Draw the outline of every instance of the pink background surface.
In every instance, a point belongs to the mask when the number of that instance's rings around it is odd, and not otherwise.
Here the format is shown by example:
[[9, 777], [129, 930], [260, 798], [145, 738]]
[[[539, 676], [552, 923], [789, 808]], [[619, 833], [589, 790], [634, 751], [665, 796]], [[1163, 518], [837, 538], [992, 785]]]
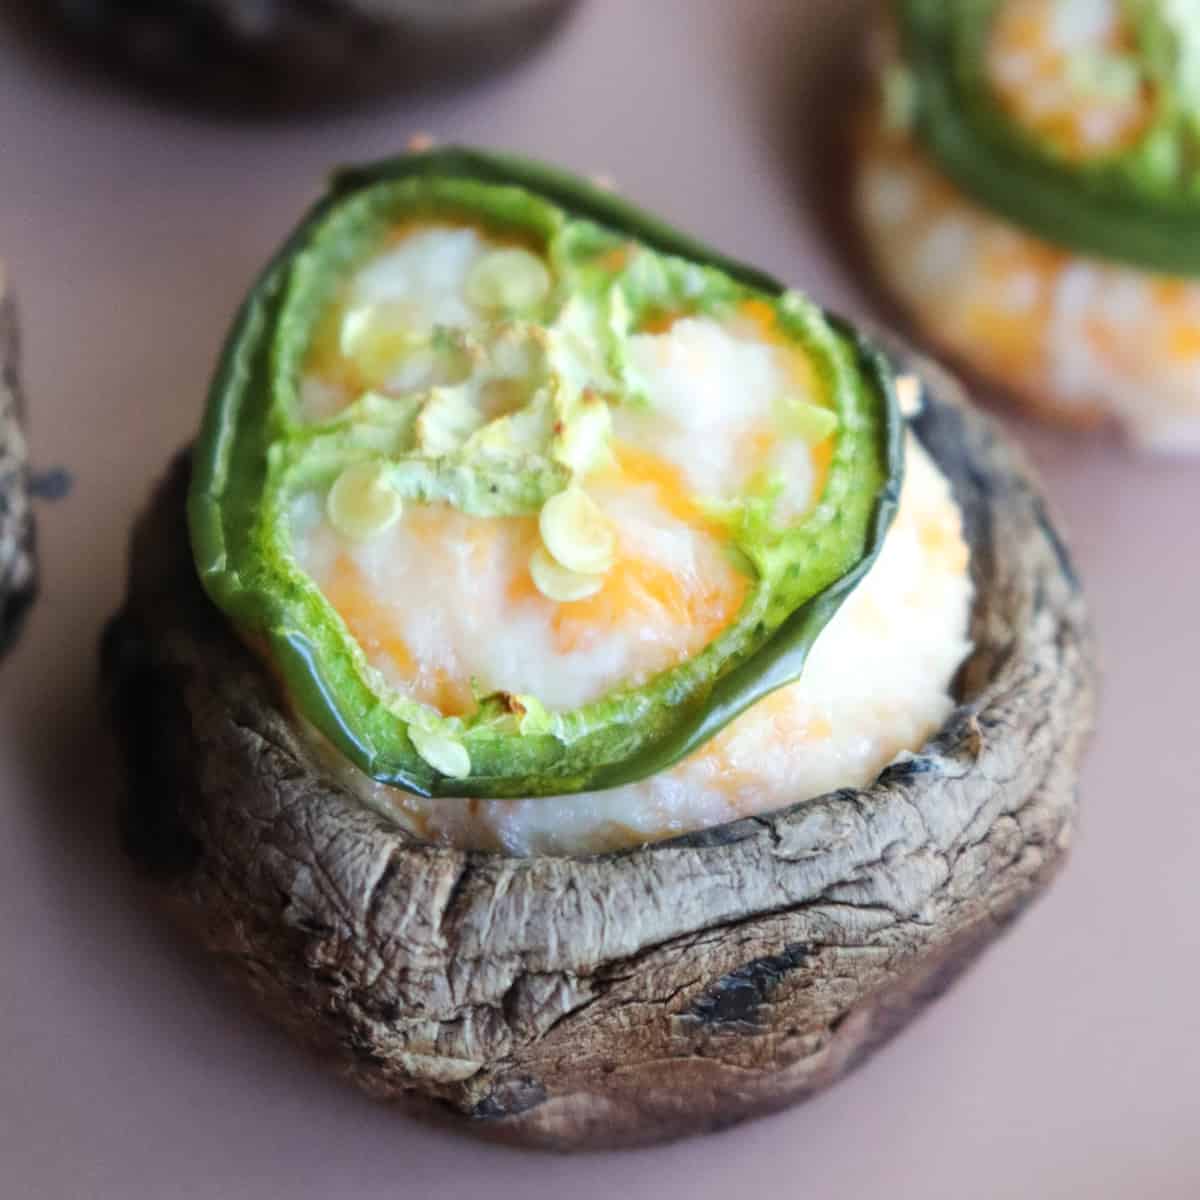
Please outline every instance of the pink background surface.
[[68, 501], [40, 507], [45, 590], [21, 644], [0, 671], [0, 1198], [155, 1198], [569, 1197], [757, 1196], [839, 1198], [1173, 1200], [1200, 1197], [1200, 940], [1197, 936], [1200, 728], [1194, 697], [1200, 657], [1200, 465], [1137, 462], [1112, 445], [1020, 426], [1074, 542], [1103, 642], [1107, 681], [1099, 731], [1084, 780], [1085, 816], [1075, 856], [1058, 886], [948, 998], [850, 1080], [805, 1107], [716, 1137], [662, 1150], [570, 1160], [505, 1151], [418, 1126], [359, 1097], [250, 1016], [156, 920], [118, 854], [111, 825], [114, 779], [95, 705], [95, 642], [121, 591], [127, 529], [153, 478], [195, 427], [208, 372], [239, 294], [333, 164], [393, 152], [414, 131], [519, 150], [614, 177], [625, 193], [738, 256], [758, 262], [852, 313], [871, 311], [814, 220], [802, 143], [813, 122], [836, 111], [838, 97], [806, 95], [803, 78], [857, 6], [832, 0], [592, 0], [549, 49], [515, 73], [454, 96], [308, 124], [238, 127], [156, 109], [41, 58], [0, 25], [0, 244], [22, 299], [35, 460], [70, 468], [76, 487]]

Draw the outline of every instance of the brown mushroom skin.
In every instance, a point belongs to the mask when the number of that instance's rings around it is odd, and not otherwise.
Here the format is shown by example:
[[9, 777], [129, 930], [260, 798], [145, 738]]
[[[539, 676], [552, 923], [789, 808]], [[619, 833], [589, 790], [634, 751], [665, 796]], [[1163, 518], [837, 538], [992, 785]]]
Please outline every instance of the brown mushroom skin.
[[0, 262], [0, 653], [8, 649], [17, 637], [36, 592], [35, 530], [29, 488], [30, 483], [24, 431], [24, 405], [19, 374], [19, 344], [15, 301], [6, 285], [4, 267]]
[[277, 684], [202, 594], [192, 566], [183, 517], [188, 463], [180, 458], [135, 533], [128, 603], [107, 632], [103, 671], [131, 777], [124, 832], [133, 857], [157, 877], [162, 897], [182, 924], [256, 994], [264, 1008], [376, 1097], [405, 1100], [487, 1137], [560, 1150], [644, 1144], [715, 1129], [791, 1104], [834, 1082], [942, 991], [1054, 877], [1076, 822], [1076, 768], [1092, 721], [1094, 672], [1088, 616], [1069, 559], [1020, 460], [940, 371], [921, 365], [931, 396], [915, 429], [954, 484], [973, 550], [975, 650], [956, 682], [963, 703], [923, 752], [886, 770], [877, 783], [656, 845], [608, 856], [512, 858], [421, 844], [369, 811], [330, 779], [295, 735]]
[[234, 113], [314, 110], [436, 84], [456, 83], [484, 71], [505, 66], [536, 46], [553, 30], [577, 0], [289, 0], [42, 0], [40, 17], [73, 44], [158, 94]]

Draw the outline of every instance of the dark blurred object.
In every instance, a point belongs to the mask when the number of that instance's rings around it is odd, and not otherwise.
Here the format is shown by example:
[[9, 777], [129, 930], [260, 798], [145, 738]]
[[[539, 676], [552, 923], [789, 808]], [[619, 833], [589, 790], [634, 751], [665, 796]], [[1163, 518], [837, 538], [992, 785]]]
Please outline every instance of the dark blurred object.
[[23, 425], [24, 411], [18, 371], [18, 344], [16, 310], [12, 296], [6, 287], [4, 267], [0, 262], [0, 652], [7, 649], [16, 638], [36, 591], [35, 531], [29, 492], [30, 482]]
[[49, 0], [37, 6], [72, 42], [160, 93], [234, 112], [277, 112], [337, 106], [389, 92], [454, 84], [519, 58], [547, 36], [578, 0]]

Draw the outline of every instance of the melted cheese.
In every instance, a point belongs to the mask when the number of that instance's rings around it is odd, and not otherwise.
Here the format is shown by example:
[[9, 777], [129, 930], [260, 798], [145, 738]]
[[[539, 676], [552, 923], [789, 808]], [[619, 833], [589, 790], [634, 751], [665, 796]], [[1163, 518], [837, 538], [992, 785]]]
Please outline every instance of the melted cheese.
[[340, 334], [347, 312], [370, 305], [393, 306], [405, 312], [416, 329], [470, 329], [480, 324], [480, 315], [466, 299], [467, 282], [475, 265], [500, 243], [469, 226], [432, 225], [413, 229], [401, 228], [388, 248], [376, 256], [355, 274], [319, 329], [300, 388], [300, 419], [313, 422], [327, 420], [371, 387], [400, 395], [448, 381], [446, 362], [417, 347], [384, 371], [369, 371], [342, 352]]
[[[630, 340], [630, 367], [645, 403], [614, 406], [612, 443], [577, 479], [614, 533], [612, 560], [594, 594], [559, 604], [541, 594], [530, 573], [531, 553], [544, 544], [537, 516], [475, 518], [445, 504], [407, 503], [398, 519], [361, 541], [345, 537], [329, 522], [323, 493], [299, 494], [291, 504], [290, 533], [295, 556], [341, 617], [371, 666], [394, 691], [452, 715], [470, 713], [479, 695], [500, 691], [533, 696], [549, 709], [575, 709], [622, 685], [635, 685], [695, 655], [737, 617], [751, 582], [718, 515], [722, 505], [763, 479], [777, 477], [783, 517], [802, 514], [819, 495], [831, 453], [831, 438], [812, 446], [780, 427], [780, 398], [812, 402], [822, 395], [810, 362], [774, 330], [771, 309], [751, 301], [723, 319], [665, 314]], [[340, 759], [334, 765], [368, 802], [425, 837], [519, 853], [597, 851], [646, 841], [776, 807], [837, 787], [865, 784], [900, 750], [916, 748], [949, 712], [948, 682], [966, 650], [971, 588], [958, 513], [943, 479], [914, 442], [899, 517], [875, 566], [816, 644], [803, 680], [761, 702], [681, 766], [639, 783], [602, 793], [526, 801], [424, 801], [369, 780]], [[437, 228], [402, 238], [348, 283], [351, 298], [373, 288], [382, 300], [418, 301], [427, 287], [429, 310], [450, 321], [471, 320], [460, 295], [484, 239]], [[326, 344], [313, 348], [304, 393], [333, 409], [349, 395], [350, 372]], [[414, 386], [393, 378], [385, 389], [397, 395]]]
[[988, 46], [985, 65], [994, 90], [1011, 117], [1044, 139], [1066, 158], [1081, 159], [1116, 152], [1132, 145], [1151, 121], [1154, 109], [1153, 93], [1141, 78], [1134, 55], [1135, 41], [1119, 0], [1010, 0], [1000, 7]]
[[[737, 616], [750, 582], [730, 551], [730, 532], [712, 516], [713, 505], [737, 498], [757, 479], [772, 477], [780, 486], [776, 512], [782, 521], [801, 516], [815, 499], [829, 459], [829, 447], [781, 435], [777, 420], [781, 397], [816, 402], [821, 394], [806, 356], [776, 333], [770, 307], [750, 301], [724, 322], [697, 315], [662, 321], [630, 339], [631, 368], [646, 403], [615, 406], [613, 447], [582, 480], [616, 534], [616, 559], [595, 596], [558, 605], [537, 591], [528, 564], [538, 541], [535, 518], [470, 518], [445, 505], [407, 505], [401, 519], [385, 532], [356, 544], [340, 536], [326, 518], [321, 495], [300, 495], [291, 512], [292, 543], [299, 563], [324, 592], [381, 677], [393, 690], [452, 715], [470, 711], [473, 695], [502, 691], [532, 695], [552, 710], [570, 709], [597, 699], [619, 684], [636, 685], [696, 654]], [[465, 293], [472, 268], [495, 243], [473, 229], [437, 226], [405, 231], [350, 279], [338, 316], [362, 302], [418, 305], [429, 323], [468, 329], [478, 318]], [[300, 394], [306, 417], [327, 416], [354, 398], [354, 374], [328, 326], [312, 351]], [[397, 395], [421, 390], [429, 381], [394, 372], [382, 390]]]
[[478, 315], [465, 298], [466, 284], [472, 269], [494, 243], [472, 227], [429, 226], [406, 233], [393, 247], [374, 259], [356, 274], [351, 291], [353, 302], [403, 302], [412, 306], [429, 325], [464, 327], [477, 323]]
[[[737, 615], [748, 581], [729, 559], [723, 538], [680, 496], [645, 480], [645, 454], [635, 459], [640, 472], [627, 479], [619, 468], [608, 472], [593, 488], [594, 497], [616, 527], [618, 556], [598, 595], [559, 605], [537, 592], [527, 566], [538, 539], [535, 518], [473, 518], [445, 506], [411, 506], [400, 521], [380, 536], [358, 543], [346, 542], [329, 524], [317, 496], [304, 496], [293, 505], [291, 529], [301, 566], [317, 581], [375, 667], [396, 691], [440, 708], [447, 693], [456, 696], [453, 712], [467, 711], [473, 681], [483, 694], [501, 690], [535, 696], [550, 709], [569, 709], [597, 699], [622, 682], [640, 683], [696, 653]], [[657, 474], [670, 480], [671, 466], [659, 462]]]
[[970, 646], [968, 628], [972, 592], [959, 513], [945, 479], [911, 437], [900, 511], [877, 562], [816, 643], [801, 681], [778, 691], [743, 714], [708, 745], [671, 770], [640, 782], [603, 792], [515, 801], [425, 800], [376, 784], [344, 765], [343, 776], [369, 802], [421, 836], [462, 846], [504, 850], [514, 854], [596, 853], [640, 844], [788, 805], [842, 786], [865, 786], [897, 755], [918, 748], [952, 711], [949, 683]]
[[806, 380], [800, 389], [789, 360], [797, 357], [782, 347], [764, 340], [761, 332], [745, 320], [728, 329], [708, 318], [685, 318], [674, 322], [666, 332], [634, 336], [629, 347], [633, 366], [652, 402], [647, 410], [628, 407], [617, 410], [617, 434], [647, 447], [677, 468], [694, 494], [726, 500], [743, 492], [755, 470], [784, 468], [784, 502], [792, 513], [806, 509], [813, 491], [813, 465], [805, 448], [791, 461], [776, 453], [775, 408], [781, 396], [794, 392], [812, 400]]

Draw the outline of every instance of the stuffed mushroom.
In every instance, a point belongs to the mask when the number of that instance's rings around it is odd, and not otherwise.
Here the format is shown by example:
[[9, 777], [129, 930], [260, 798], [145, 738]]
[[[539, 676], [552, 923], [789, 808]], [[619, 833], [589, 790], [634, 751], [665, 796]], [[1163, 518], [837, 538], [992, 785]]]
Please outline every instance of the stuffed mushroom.
[[131, 0], [52, 0], [43, 13], [69, 40], [163, 95], [201, 101], [230, 111], [312, 109], [392, 91], [456, 82], [519, 57], [540, 43], [565, 15], [574, 0], [324, 0]]
[[519, 160], [450, 148], [343, 173], [269, 266], [242, 308], [219, 366], [198, 447], [176, 465], [135, 537], [129, 598], [106, 639], [105, 673], [131, 776], [126, 835], [135, 857], [159, 873], [167, 903], [281, 1018], [376, 1094], [422, 1101], [496, 1135], [561, 1147], [625, 1144], [711, 1128], [801, 1097], [837, 1075], [945, 983], [1052, 874], [1073, 827], [1075, 763], [1090, 720], [1091, 670], [1086, 615], [1064, 551], [1022, 469], [943, 377], [903, 364], [802, 296], [578, 181]]
[[1183, 0], [896, 0], [878, 46], [877, 98], [859, 133], [856, 204], [867, 247], [885, 284], [931, 340], [1050, 417], [1081, 425], [1116, 421], [1139, 445], [1165, 451], [1200, 451], [1200, 37], [1200, 7]]
[[18, 368], [18, 335], [15, 303], [8, 289], [3, 263], [0, 263], [0, 650], [8, 649], [17, 636], [36, 590], [36, 577], [33, 516], [30, 498], [26, 444], [23, 426], [24, 415]]

